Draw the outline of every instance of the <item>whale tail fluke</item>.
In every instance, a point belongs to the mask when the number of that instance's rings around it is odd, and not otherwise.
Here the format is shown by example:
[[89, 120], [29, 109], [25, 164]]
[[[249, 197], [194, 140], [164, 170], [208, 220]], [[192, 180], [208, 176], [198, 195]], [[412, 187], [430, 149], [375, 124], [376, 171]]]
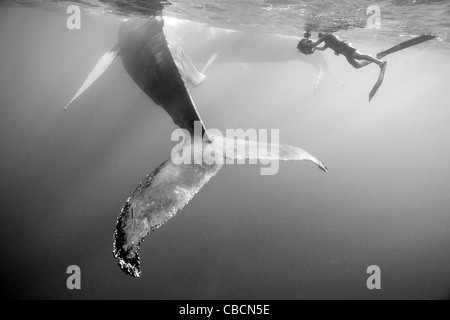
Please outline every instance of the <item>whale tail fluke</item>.
[[119, 54], [118, 44], [103, 55], [99, 60], [82, 85], [78, 91], [74, 96], [64, 108], [64, 110], [67, 110], [71, 103], [76, 99], [93, 84], [96, 80], [100, 78], [101, 76], [108, 68], [114, 60]]
[[[157, 229], [184, 207], [205, 184], [218, 172], [222, 164], [214, 163], [210, 165], [203, 163], [175, 164], [171, 157], [163, 163], [143, 180], [127, 200], [118, 218], [114, 235], [113, 253], [118, 262], [120, 267], [125, 273], [136, 277], [140, 277], [140, 262], [138, 252], [141, 243], [149, 232]], [[179, 153], [183, 154], [183, 149], [179, 149]], [[202, 144], [209, 144], [207, 141]]]
[[212, 141], [214, 141], [216, 150], [222, 149], [225, 158], [236, 160], [248, 159], [253, 160], [285, 161], [309, 161], [315, 164], [320, 169], [325, 172], [329, 172], [327, 168], [322, 162], [305, 150], [291, 145], [283, 145], [272, 143], [252, 141], [250, 140], [235, 139], [225, 138], [220, 136], [210, 135]]
[[[138, 252], [141, 244], [147, 234], [151, 231], [155, 231], [184, 207], [219, 170], [223, 166], [225, 158], [238, 159], [252, 159], [298, 161], [305, 160], [313, 162], [326, 173], [327, 169], [324, 164], [306, 151], [294, 146], [262, 143], [254, 141], [231, 139], [210, 135], [212, 141], [202, 141], [185, 144], [182, 148], [173, 153], [171, 157], [162, 164], [143, 180], [127, 200], [121, 211], [117, 221], [114, 237], [114, 244], [113, 253], [121, 269], [126, 273], [135, 277], [140, 277], [140, 261]], [[194, 159], [200, 155], [209, 154], [212, 158], [206, 159], [202, 158], [200, 162], [189, 161], [185, 163], [173, 162], [175, 153], [180, 158]], [[212, 159], [222, 159], [222, 161], [209, 161]]]

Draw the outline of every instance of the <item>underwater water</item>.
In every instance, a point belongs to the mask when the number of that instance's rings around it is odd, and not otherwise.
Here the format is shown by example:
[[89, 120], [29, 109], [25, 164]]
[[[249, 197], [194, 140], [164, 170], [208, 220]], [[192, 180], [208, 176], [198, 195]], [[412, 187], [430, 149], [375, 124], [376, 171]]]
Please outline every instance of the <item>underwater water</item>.
[[[200, 115], [208, 128], [280, 129], [280, 142], [304, 148], [328, 165], [329, 172], [325, 174], [309, 163], [281, 162], [278, 175], [262, 176], [258, 165], [227, 165], [169, 222], [148, 236], [141, 249], [142, 276], [136, 279], [122, 273], [112, 255], [112, 242], [116, 219], [126, 199], [144, 177], [167, 159], [176, 143], [169, 140], [176, 126], [164, 110], [154, 104], [135, 84], [118, 61], [66, 111], [62, 111], [100, 57], [117, 43], [118, 30], [125, 16], [146, 11], [123, 7], [117, 16], [112, 6], [107, 13], [89, 6], [83, 8], [81, 30], [67, 29], [67, 1], [51, 7], [46, 0], [30, 7], [24, 0], [0, 4], [0, 175], [2, 200], [0, 206], [2, 217], [0, 277], [4, 296], [17, 299], [408, 299], [450, 299], [450, 154], [448, 141], [450, 137], [450, 50], [447, 38], [449, 5], [446, 1], [387, 1], [378, 3], [387, 18], [387, 30], [361, 28], [369, 1], [335, 2], [343, 10], [333, 10], [317, 2], [236, 2], [208, 2], [188, 8], [180, 1], [168, 6], [162, 14], [174, 26], [194, 63], [201, 69], [213, 53], [219, 54], [207, 71], [207, 80], [199, 87], [189, 89]], [[376, 65], [354, 70], [343, 57], [336, 57], [330, 50], [305, 57], [295, 48], [309, 18], [307, 11], [328, 12], [317, 30], [338, 28], [340, 37], [349, 39], [360, 51], [375, 54], [417, 34], [434, 33], [438, 38], [385, 57], [389, 62], [383, 84], [370, 104], [367, 97], [380, 71]], [[368, 290], [366, 269], [377, 264], [382, 271], [382, 290]], [[67, 290], [67, 266], [78, 265], [81, 269], [81, 290]], [[301, 17], [294, 29], [275, 22], [293, 22], [282, 15]], [[251, 17], [256, 3], [265, 15], [252, 21]], [[358, 12], [349, 20], [342, 18], [349, 9]], [[226, 15], [242, 7], [242, 15]], [[324, 76], [314, 90], [321, 69]]]

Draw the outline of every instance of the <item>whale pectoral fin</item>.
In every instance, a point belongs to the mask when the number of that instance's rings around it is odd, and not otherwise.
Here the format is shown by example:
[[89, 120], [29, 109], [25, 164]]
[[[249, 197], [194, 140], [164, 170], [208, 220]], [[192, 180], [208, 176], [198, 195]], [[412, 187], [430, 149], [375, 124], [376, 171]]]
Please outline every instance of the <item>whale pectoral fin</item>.
[[317, 92], [323, 76], [323, 69], [321, 65], [319, 65], [319, 74], [317, 79], [316, 82], [314, 89], [315, 96], [316, 94], [317, 96]]
[[187, 80], [191, 85], [195, 87], [199, 86], [205, 81], [206, 77], [206, 75], [198, 71], [190, 58], [186, 55], [186, 61], [185, 66], [186, 70], [186, 76]]
[[202, 74], [206, 73], [207, 68], [212, 65], [212, 64], [216, 59], [218, 55], [218, 53], [214, 53], [209, 59], [203, 68], [201, 72]]
[[185, 52], [181, 44], [179, 44], [175, 50], [174, 46], [170, 46], [173, 57], [176, 65], [180, 73], [187, 83], [189, 83], [195, 87], [199, 86], [206, 80], [206, 76], [203, 72], [199, 72], [190, 58]]
[[118, 45], [115, 45], [112, 49], [105, 53], [99, 60], [82, 85], [76, 94], [64, 108], [65, 111], [73, 101], [77, 98], [95, 82], [108, 68], [114, 60], [119, 54]]
[[225, 157], [231, 159], [237, 160], [242, 159], [275, 160], [292, 161], [309, 161], [317, 165], [322, 171], [326, 172], [329, 170], [322, 162], [305, 150], [289, 145], [281, 145], [272, 143], [260, 142], [236, 139], [229, 139], [212, 135], [211, 136], [217, 148], [222, 149]]
[[173, 39], [167, 39], [167, 45], [172, 56], [174, 62], [178, 70], [181, 77], [185, 83], [189, 83], [193, 86], [196, 87], [202, 84], [206, 77], [203, 73], [199, 72], [190, 58], [186, 53], [183, 46], [181, 42], [177, 39], [171, 38]]
[[126, 273], [136, 277], [140, 277], [140, 262], [138, 252], [141, 243], [149, 232], [155, 230], [172, 217], [188, 203], [194, 196], [220, 169], [223, 164], [175, 164], [171, 157], [144, 179], [127, 200], [117, 221], [114, 237], [114, 256], [118, 260], [120, 268]]

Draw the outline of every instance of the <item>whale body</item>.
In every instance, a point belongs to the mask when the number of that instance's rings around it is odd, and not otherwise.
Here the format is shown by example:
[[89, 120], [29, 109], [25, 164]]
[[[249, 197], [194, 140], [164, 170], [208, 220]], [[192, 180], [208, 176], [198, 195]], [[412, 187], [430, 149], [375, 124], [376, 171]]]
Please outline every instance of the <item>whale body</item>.
[[162, 107], [171, 117], [179, 127], [193, 133], [194, 121], [201, 121], [190, 96], [171, 52], [163, 30], [164, 22], [162, 19], [156, 19], [146, 20], [136, 19], [122, 25], [119, 31], [119, 52], [125, 69], [134, 81], [154, 102]]

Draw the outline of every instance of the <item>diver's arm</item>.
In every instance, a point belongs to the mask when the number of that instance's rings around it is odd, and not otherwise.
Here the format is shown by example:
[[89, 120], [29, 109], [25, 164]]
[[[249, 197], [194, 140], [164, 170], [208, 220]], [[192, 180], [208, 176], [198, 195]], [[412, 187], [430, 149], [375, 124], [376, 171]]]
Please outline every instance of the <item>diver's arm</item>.
[[315, 49], [321, 51], [325, 51], [328, 47], [329, 46], [325, 45], [321, 47], [315, 47]]
[[325, 36], [323, 36], [320, 38], [315, 42], [309, 43], [310, 46], [315, 47], [316, 47], [324, 41]]

